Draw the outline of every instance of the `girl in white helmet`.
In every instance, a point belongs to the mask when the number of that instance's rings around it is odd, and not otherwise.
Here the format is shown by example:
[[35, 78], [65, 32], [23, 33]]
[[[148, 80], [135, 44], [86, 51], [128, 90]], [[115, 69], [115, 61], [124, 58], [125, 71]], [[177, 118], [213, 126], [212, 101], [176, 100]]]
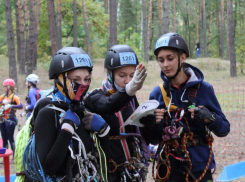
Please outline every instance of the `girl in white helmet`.
[[31, 74], [26, 77], [26, 82], [25, 84], [28, 89], [28, 94], [26, 98], [27, 104], [26, 108], [25, 106], [26, 114], [26, 118], [27, 118], [31, 115], [31, 111], [32, 112], [37, 101], [40, 97], [39, 92], [40, 91], [37, 87], [38, 82], [39, 84], [39, 77], [35, 74]]

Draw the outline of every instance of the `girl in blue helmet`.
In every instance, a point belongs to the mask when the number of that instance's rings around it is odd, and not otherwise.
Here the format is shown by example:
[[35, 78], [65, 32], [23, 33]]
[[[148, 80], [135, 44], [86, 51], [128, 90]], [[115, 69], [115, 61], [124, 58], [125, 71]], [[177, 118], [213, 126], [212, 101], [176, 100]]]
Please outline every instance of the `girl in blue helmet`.
[[163, 83], [155, 87], [150, 94], [150, 99], [154, 99], [158, 100], [160, 104], [155, 113], [156, 117], [156, 125], [153, 129], [152, 134], [150, 139], [152, 144], [160, 144], [157, 152], [160, 160], [158, 160], [156, 176], [153, 176], [155, 180], [159, 181], [178, 182], [197, 181], [205, 182], [209, 180], [212, 181], [212, 174], [211, 169], [215, 169], [215, 162], [212, 150], [213, 134], [219, 137], [223, 137], [227, 136], [230, 130], [230, 125], [222, 111], [213, 89], [212, 85], [204, 81], [203, 73], [197, 68], [185, 62], [186, 58], [189, 57], [189, 50], [185, 41], [182, 36], [176, 33], [168, 33], [163, 35], [157, 40], [154, 53], [161, 70], [160, 75], [163, 81]]

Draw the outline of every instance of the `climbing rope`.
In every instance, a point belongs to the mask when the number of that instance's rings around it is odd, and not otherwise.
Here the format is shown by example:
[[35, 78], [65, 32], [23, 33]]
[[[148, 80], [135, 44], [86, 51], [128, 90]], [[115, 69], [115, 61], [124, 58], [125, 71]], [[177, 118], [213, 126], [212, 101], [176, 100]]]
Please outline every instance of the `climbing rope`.
[[[186, 182], [189, 182], [189, 179], [188, 179], [192, 169], [192, 163], [187, 148], [187, 144], [188, 142], [192, 142], [193, 146], [196, 146], [196, 141], [195, 143], [193, 132], [191, 132], [189, 124], [186, 117], [182, 119], [184, 119], [187, 126], [188, 132], [183, 134], [179, 142], [178, 137], [174, 137], [172, 138], [168, 136], [164, 135], [163, 134], [163, 139], [161, 143], [160, 143], [158, 147], [157, 152], [154, 158], [152, 168], [152, 176], [154, 180], [158, 182], [162, 182], [167, 181], [170, 175], [171, 167], [169, 156], [171, 156], [177, 160], [184, 162], [188, 162], [189, 165], [186, 176], [185, 178]], [[205, 175], [207, 171], [211, 161], [212, 157], [212, 144], [214, 140], [211, 134], [212, 133], [208, 131], [206, 135], [207, 144], [210, 149], [208, 161], [206, 166], [199, 178], [192, 182], [199, 182]], [[167, 115], [166, 122], [167, 127], [163, 129], [163, 132], [172, 135], [176, 136], [177, 132], [179, 137], [179, 128], [177, 129], [173, 123], [169, 124], [168, 121], [168, 117]], [[160, 159], [161, 163], [158, 164], [157, 169], [157, 177], [156, 179], [154, 171], [157, 154]], [[165, 165], [166, 169], [166, 172], [165, 176], [160, 176], [159, 171], [161, 165]], [[181, 151], [184, 155], [184, 157], [179, 157], [175, 156], [172, 152], [177, 152], [177, 151], [179, 147], [181, 147]], [[162, 153], [164, 152], [165, 159], [162, 158]], [[179, 119], [174, 121], [177, 122], [175, 123], [180, 122], [180, 119]], [[172, 125], [172, 131], [170, 127], [168, 126]], [[206, 126], [206, 131], [207, 131], [207, 127]]]

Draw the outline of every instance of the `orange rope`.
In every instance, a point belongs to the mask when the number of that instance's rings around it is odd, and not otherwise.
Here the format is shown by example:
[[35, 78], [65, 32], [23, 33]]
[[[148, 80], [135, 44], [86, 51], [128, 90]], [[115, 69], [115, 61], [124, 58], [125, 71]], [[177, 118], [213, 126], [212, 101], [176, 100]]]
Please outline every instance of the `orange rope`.
[[129, 137], [128, 135], [118, 135], [116, 136], [109, 136], [109, 140], [118, 140], [125, 139]]
[[[176, 151], [180, 146], [179, 141], [175, 139], [171, 139], [171, 140], [164, 142], [162, 140], [162, 142], [158, 147], [157, 153], [155, 154], [152, 167], [152, 176], [155, 181], [160, 182], [164, 182], [169, 179], [171, 168], [169, 157], [169, 153], [170, 149]], [[192, 167], [192, 163], [187, 148], [187, 144], [190, 140], [192, 142], [195, 147], [196, 143], [194, 139], [194, 135], [193, 132], [191, 132], [189, 124], [186, 117], [184, 117], [188, 129], [188, 133], [184, 133], [182, 137], [180, 142], [182, 146], [181, 150], [185, 155], [187, 162], [188, 160], [189, 167], [185, 178], [186, 182], [190, 182], [188, 178], [191, 172]], [[197, 180], [193, 181], [194, 182], [199, 182], [205, 175], [211, 162], [212, 156], [212, 144], [214, 140], [212, 135], [209, 132], [206, 137], [210, 150], [208, 162], [203, 172]], [[166, 164], [167, 171], [166, 175], [163, 177], [160, 176], [158, 171], [160, 167], [161, 164]], [[158, 164], [157, 169], [157, 176], [159, 179], [156, 178], [154, 172], [156, 157], [159, 153], [159, 157], [162, 162], [163, 163]], [[164, 149], [164, 153], [166, 158], [165, 161], [160, 155], [161, 155], [160, 150], [165, 145]], [[166, 126], [168, 126], [168, 116], [166, 119]]]

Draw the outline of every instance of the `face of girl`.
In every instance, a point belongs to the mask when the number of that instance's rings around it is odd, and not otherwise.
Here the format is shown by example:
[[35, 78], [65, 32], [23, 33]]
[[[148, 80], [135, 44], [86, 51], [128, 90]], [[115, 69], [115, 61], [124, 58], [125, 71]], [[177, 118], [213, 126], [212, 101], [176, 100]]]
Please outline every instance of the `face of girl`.
[[122, 88], [124, 88], [128, 82], [129, 83], [132, 79], [135, 71], [136, 71], [136, 67], [134, 66], [126, 66], [124, 67], [118, 68], [114, 70], [114, 77], [116, 85]]
[[78, 69], [76, 69], [68, 72], [68, 78], [73, 81], [77, 83], [77, 84], [81, 84], [86, 85], [90, 83], [91, 75], [91, 74], [88, 69], [80, 68]]
[[3, 86], [4, 93], [7, 93], [8, 89], [7, 87], [9, 86]]
[[[172, 77], [176, 74], [178, 67], [178, 53], [176, 51], [169, 49], [164, 49], [160, 50], [157, 56], [157, 61], [163, 73], [168, 77]], [[185, 59], [185, 54], [181, 54], [180, 59], [180, 63], [182, 63]]]
[[9, 86], [3, 86], [4, 93], [9, 94], [13, 93], [12, 92], [11, 87]]

